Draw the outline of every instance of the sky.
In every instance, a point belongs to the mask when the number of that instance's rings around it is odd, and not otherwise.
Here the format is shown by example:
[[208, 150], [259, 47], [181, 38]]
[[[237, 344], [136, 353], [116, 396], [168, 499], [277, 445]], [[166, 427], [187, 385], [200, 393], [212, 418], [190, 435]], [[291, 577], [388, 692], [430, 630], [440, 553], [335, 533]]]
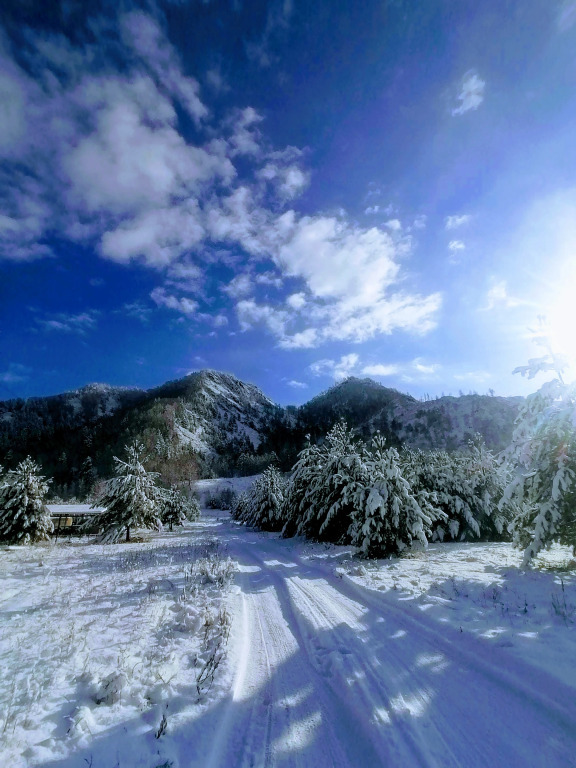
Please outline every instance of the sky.
[[365, 0], [361, 3], [326, 0], [151, 0], [147, 2], [4, 0], [0, 20], [0, 398], [39, 396], [71, 390], [92, 382], [148, 388], [206, 367], [228, 372], [257, 385], [278, 403], [302, 403], [346, 376], [365, 376], [418, 397], [465, 393], [527, 394], [540, 384], [511, 373], [539, 353], [531, 337], [544, 316], [557, 349], [576, 356], [576, 0]]

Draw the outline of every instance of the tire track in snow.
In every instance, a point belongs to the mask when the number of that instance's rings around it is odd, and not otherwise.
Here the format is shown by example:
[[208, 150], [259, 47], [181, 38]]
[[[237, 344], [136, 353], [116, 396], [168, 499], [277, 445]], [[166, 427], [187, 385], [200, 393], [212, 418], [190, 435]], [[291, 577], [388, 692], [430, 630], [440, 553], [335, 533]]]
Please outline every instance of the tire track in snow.
[[[457, 766], [507, 766], [521, 762], [526, 765], [547, 767], [576, 765], [574, 755], [576, 746], [575, 709], [563, 691], [556, 701], [548, 688], [538, 689], [542, 674], [513, 659], [506, 670], [485, 656], [492, 650], [473, 638], [459, 638], [407, 613], [380, 594], [338, 578], [327, 569], [302, 560], [273, 539], [259, 535], [255, 541], [236, 535], [233, 543], [240, 557], [249, 560], [271, 575], [290, 628], [316, 671], [329, 684], [326, 663], [334, 679], [330, 688], [337, 696], [339, 687], [347, 691], [348, 717], [357, 721], [359, 729], [366, 736], [366, 722], [388, 723], [393, 736], [381, 728], [380, 738], [386, 742], [385, 751], [396, 765]], [[314, 641], [317, 633], [332, 640], [327, 652]], [[380, 617], [368, 626], [365, 617], [369, 612]], [[520, 675], [534, 673], [533, 685]], [[361, 689], [362, 693], [352, 695], [353, 688]], [[395, 636], [402, 641], [390, 642]]]
[[241, 636], [230, 654], [236, 661], [236, 671], [231, 696], [217, 733], [208, 768], [235, 766], [239, 768], [275, 768], [280, 765], [295, 768], [350, 768], [354, 766], [377, 766], [383, 764], [382, 750], [376, 750], [370, 740], [359, 738], [357, 723], [351, 724], [350, 713], [327, 686], [325, 679], [311, 662], [299, 634], [295, 616], [286, 617], [287, 591], [283, 596], [279, 595], [277, 576], [264, 567], [251, 568], [244, 565], [238, 583], [242, 591], [239, 598], [243, 607], [242, 617], [236, 617], [236, 623], [242, 622]]

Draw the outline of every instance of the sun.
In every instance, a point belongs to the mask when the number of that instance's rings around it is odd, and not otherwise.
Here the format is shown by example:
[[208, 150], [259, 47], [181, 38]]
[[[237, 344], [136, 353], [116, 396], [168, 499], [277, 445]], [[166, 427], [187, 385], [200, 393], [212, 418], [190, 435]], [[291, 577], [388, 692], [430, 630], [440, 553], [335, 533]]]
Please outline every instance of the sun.
[[557, 285], [545, 314], [545, 325], [551, 348], [554, 353], [564, 355], [571, 367], [576, 366], [576, 267], [565, 271], [561, 284]]

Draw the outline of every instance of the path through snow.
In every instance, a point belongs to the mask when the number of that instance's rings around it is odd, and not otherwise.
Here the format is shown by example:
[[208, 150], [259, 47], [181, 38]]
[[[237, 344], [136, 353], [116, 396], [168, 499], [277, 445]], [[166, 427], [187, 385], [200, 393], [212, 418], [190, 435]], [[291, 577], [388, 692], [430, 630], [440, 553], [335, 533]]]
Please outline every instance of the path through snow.
[[[576, 765], [576, 712], [574, 689], [495, 646], [403, 610], [398, 601], [340, 578], [334, 569], [301, 558], [292, 543], [250, 531], [231, 522], [214, 519], [214, 531], [239, 563], [238, 589], [234, 598], [235, 626], [231, 655], [234, 671], [233, 687], [228, 700], [220, 707], [218, 731], [203, 748], [209, 768], [293, 766], [378, 766], [507, 767], [518, 765], [552, 768]], [[192, 737], [202, 740], [202, 721], [197, 722]]]

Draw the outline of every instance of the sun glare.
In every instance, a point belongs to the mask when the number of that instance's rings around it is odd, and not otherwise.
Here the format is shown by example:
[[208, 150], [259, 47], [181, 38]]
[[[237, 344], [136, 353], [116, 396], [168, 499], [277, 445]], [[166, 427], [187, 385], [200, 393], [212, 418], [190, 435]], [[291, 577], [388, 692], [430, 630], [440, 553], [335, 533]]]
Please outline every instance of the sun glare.
[[560, 353], [566, 356], [571, 367], [576, 364], [576, 266], [569, 270], [565, 270], [560, 284], [551, 299], [549, 307], [546, 313], [546, 323], [548, 327], [552, 350], [556, 353]]

